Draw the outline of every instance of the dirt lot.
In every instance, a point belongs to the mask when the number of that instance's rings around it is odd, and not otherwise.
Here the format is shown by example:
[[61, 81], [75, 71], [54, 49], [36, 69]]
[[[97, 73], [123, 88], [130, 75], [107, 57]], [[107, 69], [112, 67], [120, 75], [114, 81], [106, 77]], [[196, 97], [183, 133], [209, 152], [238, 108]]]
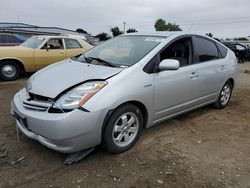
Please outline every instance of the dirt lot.
[[[17, 142], [14, 118], [10, 114], [10, 102], [15, 93], [24, 86], [27, 76], [18, 81], [10, 82], [0, 82], [0, 147], [5, 147], [9, 150], [8, 157], [0, 158], [0, 188], [3, 187], [250, 187], [250, 63], [246, 63], [239, 66], [239, 75], [238, 82], [232, 97], [231, 102], [227, 108], [223, 110], [216, 110], [211, 107], [206, 107], [186, 114], [144, 131], [139, 141], [134, 148], [127, 152], [117, 155], [111, 155], [98, 148], [90, 155], [79, 163], [69, 166], [62, 165], [66, 155], [49, 150], [36, 142], [20, 136], [20, 143]], [[11, 167], [8, 162], [18, 156], [25, 156], [26, 159], [19, 163], [19, 168]]]

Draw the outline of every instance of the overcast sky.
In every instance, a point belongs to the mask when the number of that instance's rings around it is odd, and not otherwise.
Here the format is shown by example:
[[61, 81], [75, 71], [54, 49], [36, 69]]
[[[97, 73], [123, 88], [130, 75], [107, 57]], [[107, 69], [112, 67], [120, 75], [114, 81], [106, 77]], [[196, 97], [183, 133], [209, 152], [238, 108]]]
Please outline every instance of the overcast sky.
[[90, 33], [94, 35], [103, 32], [110, 33], [110, 27], [117, 26], [123, 31], [123, 26], [122, 22], [126, 22], [126, 29], [132, 27], [140, 31], [154, 31], [154, 23], [157, 18], [162, 18], [169, 22], [174, 22], [179, 25], [183, 30], [203, 33], [212, 32], [217, 37], [229, 37], [250, 36], [250, 0], [105, 0], [101, 1], [89, 0], [6, 0], [0, 0], [0, 22], [21, 22], [41, 26], [53, 26], [71, 29], [82, 28]]

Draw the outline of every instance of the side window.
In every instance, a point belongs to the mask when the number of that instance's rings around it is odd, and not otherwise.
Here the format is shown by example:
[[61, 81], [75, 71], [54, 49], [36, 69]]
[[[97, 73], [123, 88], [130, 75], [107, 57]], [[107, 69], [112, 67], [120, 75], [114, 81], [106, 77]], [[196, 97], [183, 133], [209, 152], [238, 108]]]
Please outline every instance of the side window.
[[219, 59], [219, 55], [218, 50], [214, 42], [206, 39], [204, 38], [196, 37], [196, 54], [198, 62], [203, 62], [216, 59]]
[[3, 37], [3, 35], [0, 35], [0, 43], [3, 43], [2, 39]]
[[228, 51], [227, 48], [226, 48], [222, 45], [220, 43], [216, 43], [218, 47], [222, 57], [223, 58], [227, 57], [226, 56]]
[[185, 38], [178, 40], [169, 45], [169, 46], [160, 53], [160, 61], [164, 60], [165, 59], [175, 59], [179, 61], [181, 67], [186, 66], [190, 64], [192, 64], [192, 43], [190, 38]]
[[64, 39], [65, 41], [66, 49], [71, 49], [82, 48], [82, 47], [77, 40], [73, 39]]
[[49, 39], [47, 43], [41, 48], [43, 49], [47, 49], [48, 48], [53, 50], [54, 49], [64, 49], [62, 39]]

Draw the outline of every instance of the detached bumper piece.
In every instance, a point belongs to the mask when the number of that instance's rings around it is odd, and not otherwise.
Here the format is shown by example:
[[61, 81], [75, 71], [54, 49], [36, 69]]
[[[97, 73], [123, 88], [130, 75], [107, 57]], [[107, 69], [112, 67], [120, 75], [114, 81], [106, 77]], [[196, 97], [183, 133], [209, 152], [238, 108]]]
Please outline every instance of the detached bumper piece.
[[64, 163], [64, 165], [71, 165], [71, 164], [79, 162], [81, 160], [95, 150], [94, 146], [93, 148], [88, 149], [73, 153], [69, 154], [65, 160]]

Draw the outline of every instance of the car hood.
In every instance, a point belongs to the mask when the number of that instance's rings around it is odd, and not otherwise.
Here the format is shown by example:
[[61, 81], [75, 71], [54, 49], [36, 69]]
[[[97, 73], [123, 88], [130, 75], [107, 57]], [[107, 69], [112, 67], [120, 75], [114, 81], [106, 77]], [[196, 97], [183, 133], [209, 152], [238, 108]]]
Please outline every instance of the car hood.
[[0, 50], [24, 50], [31, 49], [26, 47], [21, 46], [0, 46]]
[[123, 70], [122, 68], [107, 67], [107, 66], [89, 64], [76, 61], [70, 59], [66, 59], [66, 60], [50, 65], [34, 74], [28, 81], [26, 87], [29, 92], [34, 94], [51, 98], [55, 98], [57, 96], [65, 90], [77, 84], [90, 80], [104, 80], [117, 74]]
[[12, 46], [8, 47], [0, 47], [0, 58], [11, 57], [12, 57], [16, 58], [24, 56], [23, 52], [24, 53], [32, 53], [33, 49], [20, 46]]

